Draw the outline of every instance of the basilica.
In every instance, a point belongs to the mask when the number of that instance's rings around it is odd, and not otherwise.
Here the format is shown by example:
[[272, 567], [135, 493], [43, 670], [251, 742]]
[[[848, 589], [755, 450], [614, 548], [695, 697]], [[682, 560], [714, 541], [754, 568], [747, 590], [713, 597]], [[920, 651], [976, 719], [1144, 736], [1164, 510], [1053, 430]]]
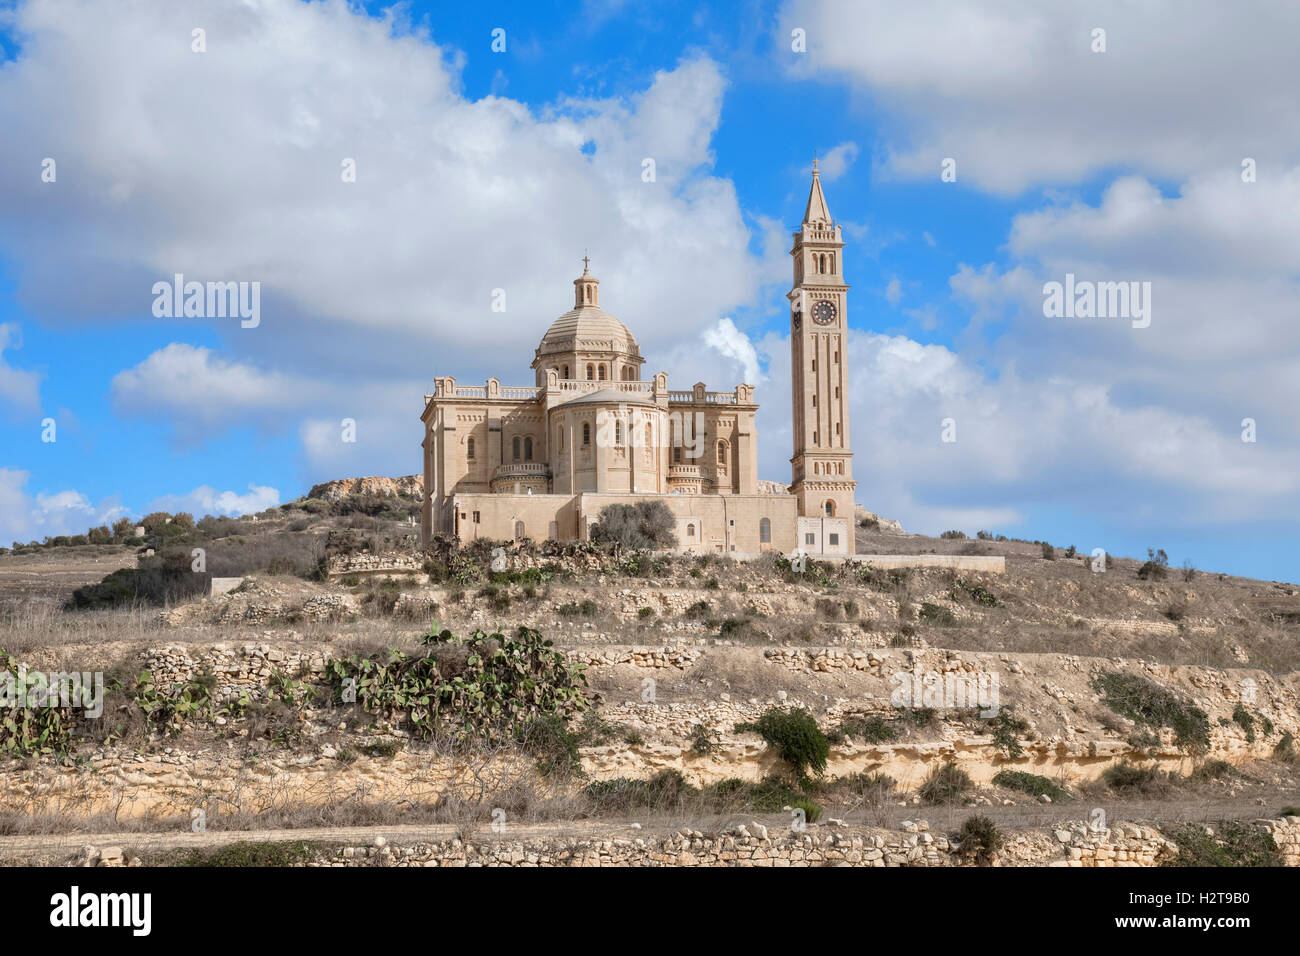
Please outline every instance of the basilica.
[[574, 307], [555, 320], [540, 341], [532, 362], [533, 386], [503, 386], [495, 376], [480, 385], [461, 385], [451, 376], [437, 377], [423, 408], [424, 502], [421, 534], [426, 544], [436, 532], [461, 538], [583, 540], [607, 505], [662, 500], [676, 517], [678, 546], [681, 550], [749, 555], [772, 549], [842, 555], [852, 551], [854, 488], [849, 428], [846, 321], [848, 285], [844, 285], [841, 228], [831, 220], [814, 160], [810, 193], [801, 229], [793, 235], [793, 286], [790, 292], [794, 443], [790, 485], [758, 481], [755, 386], [741, 383], [729, 391], [709, 391], [703, 382], [684, 390], [670, 389], [668, 372], [644, 375], [645, 358], [629, 328], [601, 307], [599, 281], [586, 269], [574, 282]]

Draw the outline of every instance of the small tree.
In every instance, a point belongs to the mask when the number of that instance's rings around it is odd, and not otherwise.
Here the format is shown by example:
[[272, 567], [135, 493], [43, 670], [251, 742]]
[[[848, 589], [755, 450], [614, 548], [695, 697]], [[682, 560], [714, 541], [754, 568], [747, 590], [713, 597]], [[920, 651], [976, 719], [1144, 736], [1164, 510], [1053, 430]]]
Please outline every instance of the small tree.
[[1166, 577], [1168, 565], [1168, 556], [1162, 548], [1157, 550], [1148, 548], [1148, 559], [1138, 570], [1137, 577], [1142, 580], [1161, 580]]
[[634, 505], [616, 504], [607, 506], [601, 511], [599, 520], [591, 529], [591, 541], [611, 549], [649, 550], [671, 548], [676, 542], [676, 520], [671, 510], [661, 501], [638, 502]]

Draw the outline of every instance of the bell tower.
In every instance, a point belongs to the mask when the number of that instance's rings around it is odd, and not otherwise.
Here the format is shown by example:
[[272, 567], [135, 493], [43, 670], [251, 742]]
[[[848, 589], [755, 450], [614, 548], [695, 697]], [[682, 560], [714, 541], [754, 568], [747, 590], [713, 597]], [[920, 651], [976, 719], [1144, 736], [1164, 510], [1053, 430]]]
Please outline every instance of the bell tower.
[[791, 305], [792, 414], [793, 424], [792, 490], [798, 499], [800, 516], [847, 518], [852, 527], [855, 486], [852, 474], [846, 341], [847, 286], [844, 281], [841, 228], [832, 221], [820, 182], [818, 166], [814, 159], [810, 193], [800, 231], [793, 234], [793, 287], [788, 295]]

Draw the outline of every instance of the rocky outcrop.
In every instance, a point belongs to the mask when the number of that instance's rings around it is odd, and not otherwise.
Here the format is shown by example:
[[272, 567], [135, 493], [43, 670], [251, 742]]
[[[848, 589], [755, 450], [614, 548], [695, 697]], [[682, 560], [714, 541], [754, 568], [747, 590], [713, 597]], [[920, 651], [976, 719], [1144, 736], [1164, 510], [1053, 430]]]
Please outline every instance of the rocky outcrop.
[[382, 477], [366, 477], [339, 479], [326, 482], [313, 486], [308, 494], [308, 498], [336, 501], [352, 495], [360, 495], [376, 497], [395, 497], [421, 499], [423, 492], [423, 478], [419, 474], [394, 478]]

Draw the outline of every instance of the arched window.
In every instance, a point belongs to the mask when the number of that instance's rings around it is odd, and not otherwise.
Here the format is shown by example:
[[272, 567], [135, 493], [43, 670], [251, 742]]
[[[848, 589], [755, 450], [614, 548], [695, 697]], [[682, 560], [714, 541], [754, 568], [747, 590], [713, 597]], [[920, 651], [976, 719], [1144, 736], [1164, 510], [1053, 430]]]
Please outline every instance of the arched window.
[[817, 396], [815, 393], [812, 397], [812, 407], [817, 407]]
[[594, 367], [591, 363], [586, 366], [586, 379], [589, 381], [594, 380], [595, 374]]
[[512, 448], [513, 460], [517, 461], [520, 460], [521, 452], [521, 443], [519, 437], [514, 437], [512, 443]]
[[687, 537], [695, 537], [695, 526], [692, 522], [687, 525]]
[[835, 513], [835, 506], [833, 500], [827, 500], [824, 507], [826, 516], [833, 517]]
[[558, 523], [555, 521], [550, 521], [548, 528], [548, 536], [550, 540], [558, 540]]
[[569, 372], [569, 366], [564, 364], [563, 368], [562, 377], [567, 380], [570, 377]]
[[816, 475], [820, 474], [820, 463], [815, 461], [814, 466], [814, 474]]
[[726, 442], [720, 440], [717, 445], [717, 460], [719, 464], [725, 464], [727, 460], [727, 447]]
[[524, 442], [524, 457], [525, 461], [532, 461], [533, 455], [533, 442], [531, 437], [527, 437]]
[[586, 446], [590, 445], [590, 424], [584, 421], [582, 428], [583, 439], [582, 444]]
[[831, 253], [829, 256], [829, 273], [834, 274], [836, 270], [835, 265], [835, 254]]
[[622, 445], [622, 425], [621, 421], [615, 420], [614, 445], [617, 447]]
[[763, 517], [759, 523], [759, 531], [760, 543], [771, 543], [771, 522], [769, 517]]
[[514, 535], [516, 539], [521, 539], [525, 537], [525, 525], [523, 521], [519, 521], [517, 520], [514, 525]]
[[466, 456], [468, 460], [474, 460], [476, 451], [475, 440], [473, 437], [467, 438], [466, 449]]
[[556, 441], [557, 451], [562, 452], [564, 447], [563, 443], [564, 433], [562, 426], [557, 426]]
[[649, 450], [653, 444], [653, 433], [651, 424], [647, 423], [645, 427], [645, 447]]
[[673, 447], [673, 459], [674, 463], [680, 463], [681, 459], [681, 447], [682, 446], [678, 445]]
[[598, 379], [602, 381], [606, 380], [606, 367], [603, 363], [598, 366]]

